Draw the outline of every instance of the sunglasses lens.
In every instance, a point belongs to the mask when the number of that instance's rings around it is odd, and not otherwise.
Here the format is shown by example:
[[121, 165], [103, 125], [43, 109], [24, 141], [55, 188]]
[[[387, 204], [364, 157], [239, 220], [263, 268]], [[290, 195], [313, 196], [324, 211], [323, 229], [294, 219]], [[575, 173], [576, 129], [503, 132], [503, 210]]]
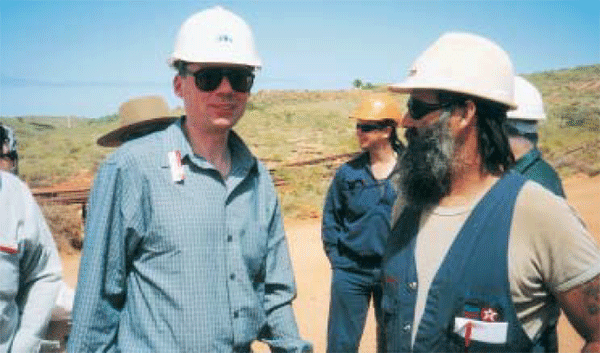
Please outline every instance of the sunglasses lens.
[[18, 157], [17, 152], [13, 151], [7, 153], [6, 154], [0, 153], [0, 158], [7, 158], [12, 160], [16, 160]]
[[430, 112], [433, 111], [426, 104], [426, 103], [410, 98], [408, 102], [408, 107], [409, 113], [412, 119], [414, 120], [418, 120], [422, 118]]
[[371, 127], [373, 126], [366, 124], [357, 124], [356, 126], [357, 130], [359, 130], [363, 132], [368, 132], [372, 130]]
[[451, 105], [447, 103], [445, 104], [432, 104], [411, 98], [407, 102], [408, 110], [410, 115], [413, 120], [419, 120], [430, 113], [440, 109], [444, 109]]
[[254, 75], [251, 71], [247, 70], [239, 69], [229, 70], [227, 77], [232, 87], [232, 89], [238, 92], [249, 92], [253, 84]]
[[200, 90], [205, 91], [212, 91], [216, 89], [222, 81], [223, 75], [222, 71], [215, 69], [201, 69], [194, 73], [195, 81], [196, 85]]
[[249, 92], [253, 84], [254, 74], [249, 69], [225, 68], [206, 68], [196, 71], [194, 74], [196, 86], [201, 90], [207, 92], [215, 90], [221, 84], [223, 77], [227, 77], [229, 83], [234, 91], [246, 93]]
[[387, 127], [386, 125], [374, 124], [357, 124], [356, 127], [357, 129], [362, 131], [363, 132], [370, 132], [376, 130], [381, 130], [386, 128]]

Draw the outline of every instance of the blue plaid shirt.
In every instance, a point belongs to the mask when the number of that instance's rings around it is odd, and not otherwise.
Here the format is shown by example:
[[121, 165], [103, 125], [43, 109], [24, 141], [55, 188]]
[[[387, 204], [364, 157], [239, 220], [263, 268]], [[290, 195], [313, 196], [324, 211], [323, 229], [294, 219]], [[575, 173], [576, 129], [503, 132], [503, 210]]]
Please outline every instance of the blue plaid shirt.
[[[277, 196], [268, 172], [254, 157], [235, 133], [230, 133], [229, 146], [232, 156], [232, 167], [229, 175], [224, 181], [218, 171], [204, 159], [194, 154], [182, 131], [182, 119], [163, 130], [128, 142], [111, 156], [98, 172], [90, 198], [83, 253], [73, 313], [73, 325], [67, 350], [72, 352], [249, 352], [251, 341], [258, 339], [270, 345], [275, 352], [305, 352], [311, 350], [311, 344], [300, 339], [291, 304], [296, 295], [294, 279]], [[172, 181], [167, 153], [175, 150], [180, 150], [185, 177], [180, 183]]]
[[61, 261], [54, 240], [40, 210], [27, 186], [14, 175], [0, 171], [0, 353], [11, 352], [38, 352], [43, 335], [51, 316], [51, 312], [58, 292], [61, 278]]

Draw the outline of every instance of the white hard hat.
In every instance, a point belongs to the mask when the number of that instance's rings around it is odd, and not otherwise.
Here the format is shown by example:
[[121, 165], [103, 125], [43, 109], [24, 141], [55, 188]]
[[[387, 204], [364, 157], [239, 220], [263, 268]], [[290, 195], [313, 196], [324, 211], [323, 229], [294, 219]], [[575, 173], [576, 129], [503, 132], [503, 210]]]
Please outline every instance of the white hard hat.
[[508, 54], [497, 44], [483, 37], [468, 33], [461, 33], [451, 32], [443, 35], [420, 55], [412, 65], [407, 78], [401, 83], [393, 84], [388, 87], [391, 91], [405, 93], [420, 89], [429, 90], [442, 90], [470, 95], [506, 105], [510, 109], [516, 109], [513, 93], [514, 69]]
[[262, 65], [255, 47], [252, 31], [249, 25], [240, 17], [221, 7], [217, 6], [194, 14], [183, 23], [177, 35], [174, 50], [169, 60], [171, 66], [177, 61], [200, 63], [220, 63], [246, 65], [258, 68]]
[[525, 79], [519, 76], [516, 76], [514, 82], [515, 100], [518, 106], [516, 110], [507, 113], [507, 119], [532, 120], [537, 121], [546, 119], [546, 115], [544, 110], [544, 106], [542, 96], [536, 87]]

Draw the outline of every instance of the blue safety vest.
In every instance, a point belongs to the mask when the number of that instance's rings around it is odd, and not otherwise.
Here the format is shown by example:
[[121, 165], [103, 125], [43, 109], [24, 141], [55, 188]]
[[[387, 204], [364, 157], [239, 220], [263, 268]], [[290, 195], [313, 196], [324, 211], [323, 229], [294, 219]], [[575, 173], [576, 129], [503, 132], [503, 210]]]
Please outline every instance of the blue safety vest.
[[[418, 210], [406, 209], [395, 224], [388, 242], [384, 258], [383, 271], [384, 292], [383, 296], [385, 352], [545, 352], [557, 350], [556, 330], [554, 324], [532, 342], [521, 327], [512, 301], [508, 276], [508, 242], [515, 200], [525, 180], [522, 176], [511, 172], [497, 182], [475, 207], [451, 246], [432, 282], [428, 294], [423, 315], [418, 327], [414, 344], [411, 348], [411, 336], [418, 285], [414, 254], [420, 214]], [[453, 331], [458, 318], [509, 323], [505, 343], [486, 343], [472, 339], [463, 330], [464, 337]], [[491, 315], [484, 317], [484, 312]]]

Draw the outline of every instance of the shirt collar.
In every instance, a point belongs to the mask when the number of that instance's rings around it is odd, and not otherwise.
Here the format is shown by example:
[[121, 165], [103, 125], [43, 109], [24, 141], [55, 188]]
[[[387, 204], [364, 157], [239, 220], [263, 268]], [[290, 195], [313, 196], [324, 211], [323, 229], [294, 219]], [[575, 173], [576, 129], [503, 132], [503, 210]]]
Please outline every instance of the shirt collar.
[[[180, 150], [182, 161], [193, 163], [202, 168], [215, 168], [204, 158], [195, 154], [185, 134], [183, 125], [186, 117], [184, 116], [164, 130], [165, 134], [163, 144], [165, 153], [161, 153], [160, 160], [161, 167], [169, 167], [169, 162], [167, 153], [171, 151]], [[228, 142], [228, 146], [231, 153], [232, 162], [230, 174], [246, 174], [257, 163], [256, 159], [242, 140], [234, 131], [230, 131]]]
[[522, 173], [538, 160], [541, 158], [541, 153], [535, 148], [534, 148], [524, 155], [518, 160], [516, 162], [513, 168], [516, 172]]

